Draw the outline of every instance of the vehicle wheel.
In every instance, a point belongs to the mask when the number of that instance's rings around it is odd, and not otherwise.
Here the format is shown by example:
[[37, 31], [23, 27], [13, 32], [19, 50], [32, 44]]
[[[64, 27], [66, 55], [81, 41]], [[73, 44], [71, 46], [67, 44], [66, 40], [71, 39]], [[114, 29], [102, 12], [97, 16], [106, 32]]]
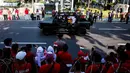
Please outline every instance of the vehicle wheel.
[[78, 30], [78, 34], [80, 34], [85, 35], [86, 33], [87, 32], [85, 27], [80, 27]]
[[47, 36], [49, 33], [44, 29], [42, 29], [43, 34]]

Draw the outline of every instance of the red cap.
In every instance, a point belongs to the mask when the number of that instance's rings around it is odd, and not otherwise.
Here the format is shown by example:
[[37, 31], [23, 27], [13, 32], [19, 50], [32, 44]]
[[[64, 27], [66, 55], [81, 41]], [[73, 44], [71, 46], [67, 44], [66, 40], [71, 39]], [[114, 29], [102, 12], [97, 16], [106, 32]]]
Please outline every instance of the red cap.
[[84, 52], [83, 52], [81, 49], [78, 53], [79, 58], [81, 56], [85, 56]]

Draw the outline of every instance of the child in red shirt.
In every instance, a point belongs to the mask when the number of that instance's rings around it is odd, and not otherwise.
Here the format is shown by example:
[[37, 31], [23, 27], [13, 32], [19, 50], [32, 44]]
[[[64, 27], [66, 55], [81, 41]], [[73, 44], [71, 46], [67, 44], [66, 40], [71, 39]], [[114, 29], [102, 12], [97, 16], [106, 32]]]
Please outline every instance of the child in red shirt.
[[16, 62], [13, 63], [11, 67], [12, 67], [12, 73], [31, 73], [31, 71], [32, 67], [30, 63], [25, 62], [24, 57], [25, 59], [26, 53], [27, 52], [21, 51], [17, 53], [16, 56]]

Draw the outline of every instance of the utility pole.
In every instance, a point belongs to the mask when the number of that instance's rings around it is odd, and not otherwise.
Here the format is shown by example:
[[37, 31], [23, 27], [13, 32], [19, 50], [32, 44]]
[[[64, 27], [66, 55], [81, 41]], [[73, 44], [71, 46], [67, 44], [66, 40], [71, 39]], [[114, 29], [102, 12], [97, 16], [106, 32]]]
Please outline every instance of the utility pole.
[[129, 0], [127, 0], [127, 4], [129, 5]]
[[61, 9], [61, 13], [63, 10], [63, 0], [60, 0]]
[[123, 0], [123, 4], [125, 4], [126, 0]]
[[89, 9], [90, 0], [88, 0], [88, 7]]
[[72, 0], [71, 4], [72, 6], [71, 7], [71, 11], [73, 11], [74, 5], [74, 0]]
[[34, 12], [34, 0], [32, 0], [32, 4], [33, 14]]

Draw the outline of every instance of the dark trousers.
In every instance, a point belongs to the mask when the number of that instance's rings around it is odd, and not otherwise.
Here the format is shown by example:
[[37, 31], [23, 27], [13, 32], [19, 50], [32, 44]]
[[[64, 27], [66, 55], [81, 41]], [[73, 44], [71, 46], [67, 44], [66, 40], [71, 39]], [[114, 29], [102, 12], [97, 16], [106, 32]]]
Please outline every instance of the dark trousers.
[[129, 21], [129, 17], [127, 17], [126, 19], [126, 23], [127, 25]]
[[37, 15], [37, 20], [40, 20], [40, 17], [41, 16]]
[[4, 20], [8, 20], [8, 19], [7, 15], [3, 15], [4, 19]]
[[108, 22], [112, 22], [112, 17], [108, 17]]
[[94, 16], [94, 22], [96, 22], [97, 18], [97, 16]]
[[102, 16], [100, 16], [100, 20], [102, 21]]
[[12, 17], [12, 20], [16, 20], [16, 18], [14, 14]]

